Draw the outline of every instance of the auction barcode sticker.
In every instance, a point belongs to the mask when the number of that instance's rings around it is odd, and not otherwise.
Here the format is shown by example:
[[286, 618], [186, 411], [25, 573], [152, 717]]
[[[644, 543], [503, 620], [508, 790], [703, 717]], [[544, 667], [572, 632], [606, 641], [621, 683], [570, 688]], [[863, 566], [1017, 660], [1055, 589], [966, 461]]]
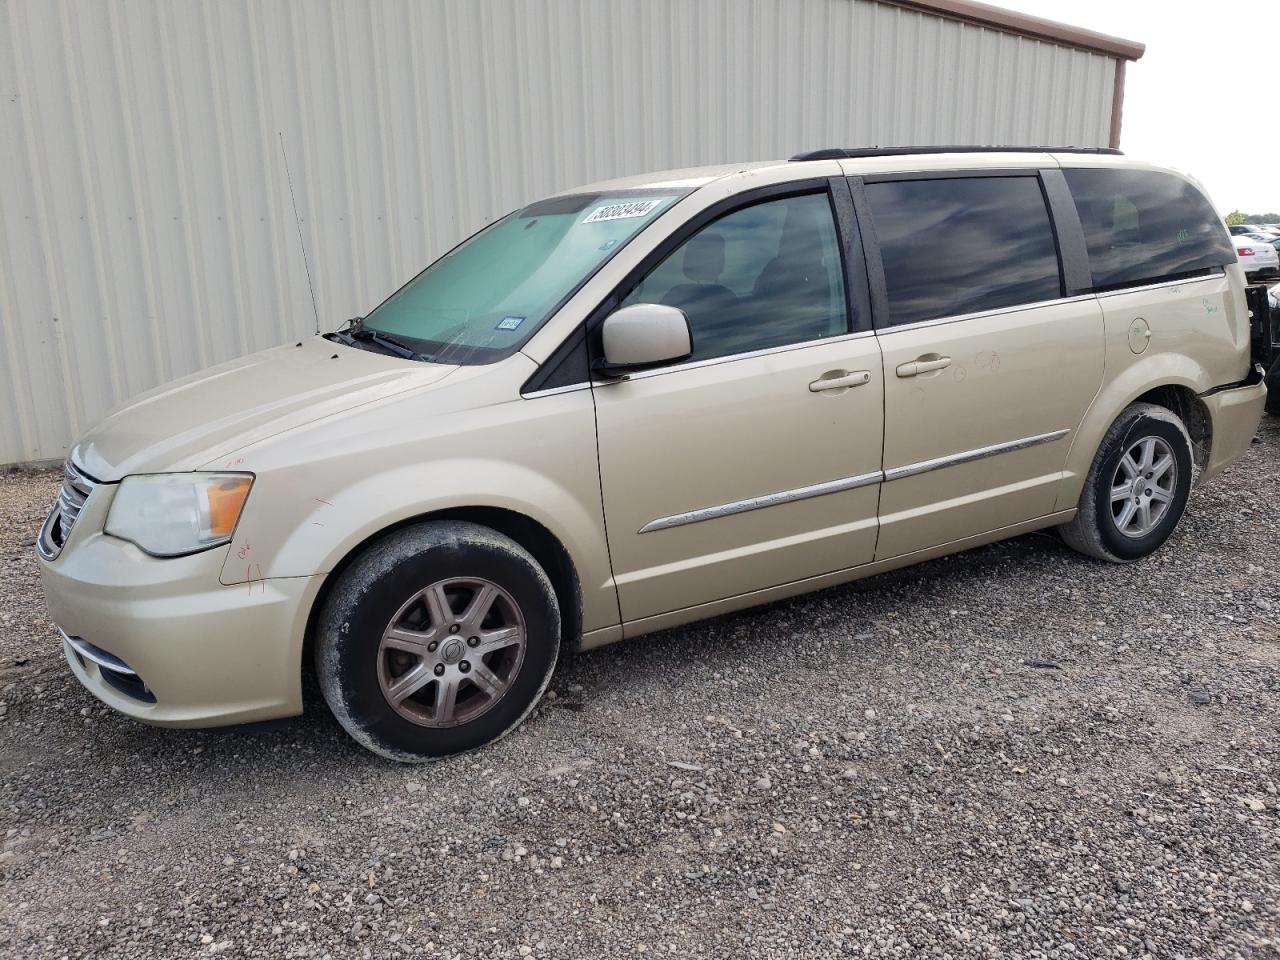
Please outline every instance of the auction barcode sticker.
[[608, 205], [597, 208], [581, 222], [586, 223], [592, 223], [632, 218], [645, 217], [657, 207], [671, 198], [667, 197], [650, 199], [622, 202]]

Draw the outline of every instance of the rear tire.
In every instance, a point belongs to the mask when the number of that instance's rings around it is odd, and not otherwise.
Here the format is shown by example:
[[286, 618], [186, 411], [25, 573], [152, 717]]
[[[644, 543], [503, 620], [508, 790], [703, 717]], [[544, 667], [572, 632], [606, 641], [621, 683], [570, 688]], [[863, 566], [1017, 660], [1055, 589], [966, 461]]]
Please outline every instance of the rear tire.
[[1181, 420], [1166, 408], [1140, 402], [1127, 407], [1105, 435], [1087, 476], [1075, 519], [1059, 528], [1065, 543], [1083, 554], [1114, 563], [1132, 562], [1153, 553], [1169, 538], [1184, 512], [1192, 484], [1194, 466], [1191, 440]]
[[1280, 416], [1280, 357], [1273, 364], [1265, 379], [1267, 387], [1267, 395], [1265, 403], [1265, 412], [1274, 416]]
[[324, 698], [338, 721], [356, 741], [381, 756], [404, 762], [419, 762], [474, 749], [498, 739], [519, 725], [540, 699], [552, 675], [559, 654], [561, 623], [555, 592], [547, 574], [521, 545], [489, 528], [465, 521], [427, 522], [395, 532], [369, 547], [334, 583], [317, 622], [316, 668]]

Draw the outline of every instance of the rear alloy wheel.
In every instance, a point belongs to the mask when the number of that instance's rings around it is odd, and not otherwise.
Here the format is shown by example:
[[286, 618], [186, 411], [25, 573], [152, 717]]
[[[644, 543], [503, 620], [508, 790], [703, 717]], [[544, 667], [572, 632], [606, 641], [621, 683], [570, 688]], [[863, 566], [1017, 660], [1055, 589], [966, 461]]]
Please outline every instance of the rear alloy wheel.
[[1104, 436], [1084, 484], [1075, 519], [1059, 528], [1065, 542], [1082, 553], [1113, 562], [1131, 562], [1154, 552], [1170, 537], [1185, 509], [1191, 489], [1193, 465], [1191, 440], [1181, 420], [1167, 408], [1140, 402], [1127, 407]]
[[1146, 436], [1131, 445], [1120, 459], [1112, 479], [1110, 497], [1113, 522], [1121, 534], [1135, 540], [1145, 537], [1156, 529], [1166, 515], [1176, 495], [1178, 472], [1173, 451], [1165, 440], [1156, 436]]
[[497, 739], [516, 727], [534, 707], [550, 680], [559, 654], [561, 622], [556, 596], [547, 574], [521, 545], [490, 528], [462, 521], [437, 521], [399, 530], [372, 544], [333, 582], [317, 622], [315, 639], [317, 671], [324, 696], [338, 721], [359, 743], [381, 755], [406, 762], [421, 761], [473, 749]]

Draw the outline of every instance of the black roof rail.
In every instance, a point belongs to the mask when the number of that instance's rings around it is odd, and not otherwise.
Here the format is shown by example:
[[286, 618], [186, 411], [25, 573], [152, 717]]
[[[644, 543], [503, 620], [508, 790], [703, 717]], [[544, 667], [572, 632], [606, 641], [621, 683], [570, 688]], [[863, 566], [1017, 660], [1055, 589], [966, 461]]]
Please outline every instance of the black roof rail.
[[792, 161], [831, 159], [847, 159], [922, 154], [965, 153], [1068, 153], [1110, 155], [1124, 155], [1119, 149], [1104, 147], [1048, 146], [939, 145], [917, 146], [854, 148], [826, 148], [803, 152], [791, 157]]

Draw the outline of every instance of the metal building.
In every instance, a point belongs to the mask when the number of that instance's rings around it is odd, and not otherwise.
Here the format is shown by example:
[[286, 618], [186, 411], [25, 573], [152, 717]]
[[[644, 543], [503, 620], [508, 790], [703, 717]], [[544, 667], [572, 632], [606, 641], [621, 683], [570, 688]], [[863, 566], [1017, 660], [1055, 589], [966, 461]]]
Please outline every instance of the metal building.
[[0, 0], [0, 464], [63, 458], [73, 438], [115, 405], [149, 387], [220, 361], [310, 334], [317, 328], [299, 238], [304, 240], [322, 329], [369, 309], [440, 252], [487, 221], [540, 195], [607, 176], [700, 163], [781, 157], [819, 146], [949, 143], [1117, 144], [1125, 62], [1142, 56], [1141, 45], [962, 0], [213, 0]]

